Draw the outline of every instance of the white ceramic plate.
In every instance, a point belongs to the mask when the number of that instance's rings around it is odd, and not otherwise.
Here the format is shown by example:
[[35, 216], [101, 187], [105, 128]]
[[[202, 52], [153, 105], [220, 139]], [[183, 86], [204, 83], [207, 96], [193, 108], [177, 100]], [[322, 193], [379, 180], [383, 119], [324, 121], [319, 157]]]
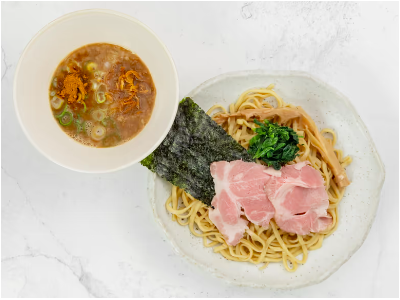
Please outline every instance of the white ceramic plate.
[[226, 106], [235, 101], [242, 92], [250, 88], [265, 87], [275, 82], [275, 91], [287, 102], [303, 107], [315, 121], [320, 129], [327, 127], [332, 128], [338, 133], [338, 148], [343, 149], [345, 155], [351, 155], [354, 161], [347, 169], [347, 173], [352, 183], [347, 189], [339, 208], [340, 223], [336, 232], [325, 240], [321, 249], [310, 252], [307, 264], [299, 266], [298, 272], [288, 273], [280, 263], [272, 263], [262, 272], [253, 264], [228, 261], [202, 245], [202, 239], [192, 236], [188, 228], [183, 227], [172, 221], [164, 206], [166, 199], [170, 196], [171, 184], [151, 173], [149, 179], [149, 192], [155, 216], [176, 251], [183, 257], [209, 271], [213, 274], [235, 284], [258, 287], [293, 288], [319, 283], [331, 275], [359, 249], [368, 234], [376, 213], [385, 174], [383, 165], [365, 126], [348, 99], [333, 88], [306, 73], [288, 71], [278, 72], [244, 71], [220, 75], [200, 85], [189, 94], [205, 111], [214, 104], [220, 103]]
[[[65, 15], [49, 24], [39, 31], [26, 47], [17, 66], [14, 83], [14, 99], [17, 115], [21, 125], [27, 137], [40, 152], [55, 163], [73, 170], [91, 173], [100, 173], [113, 171], [124, 168], [137, 162], [144, 158], [149, 154], [160, 144], [167, 134], [174, 120], [179, 101], [178, 76], [172, 59], [166, 47], [148, 27], [132, 17], [113, 11], [96, 9], [79, 11]], [[143, 61], [150, 71], [157, 90], [155, 105], [149, 122], [141, 132], [131, 140], [119, 146], [110, 148], [91, 148], [77, 142], [65, 134], [55, 120], [49, 104], [49, 87], [55, 70], [61, 61], [70, 53], [76, 49], [91, 43], [108, 43], [121, 46], [137, 54]]]

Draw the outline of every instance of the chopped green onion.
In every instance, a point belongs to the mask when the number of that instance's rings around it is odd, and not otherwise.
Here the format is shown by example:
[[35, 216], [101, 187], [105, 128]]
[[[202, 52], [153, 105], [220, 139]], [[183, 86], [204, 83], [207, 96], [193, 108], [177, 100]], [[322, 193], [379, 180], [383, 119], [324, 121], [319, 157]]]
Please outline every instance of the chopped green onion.
[[106, 114], [104, 110], [101, 109], [98, 109], [94, 110], [91, 114], [92, 118], [97, 121], [101, 122], [106, 116]]
[[84, 131], [84, 126], [79, 114], [78, 113], [78, 118], [74, 120], [75, 124], [77, 128], [77, 134], [81, 133], [79, 132], [84, 132], [85, 130]]
[[106, 101], [106, 97], [104, 92], [97, 92], [96, 95], [96, 102], [100, 104], [105, 102]]
[[56, 118], [60, 118], [66, 113], [68, 106], [68, 105], [67, 103], [64, 109], [61, 113], [61, 114], [55, 116]]
[[106, 133], [106, 128], [100, 125], [97, 125], [92, 129], [91, 136], [93, 140], [99, 141], [105, 137]]
[[67, 103], [64, 109], [61, 114], [55, 116], [58, 120], [59, 118], [59, 123], [64, 126], [67, 126], [71, 124], [73, 120], [73, 114], [69, 111], [67, 111], [68, 105]]
[[104, 118], [101, 122], [104, 126], [107, 126], [111, 124], [112, 127], [115, 128], [116, 128], [116, 124], [114, 120], [113, 118], [112, 120], [112, 118], [108, 116], [109, 117]]
[[72, 123], [73, 119], [73, 114], [71, 112], [67, 111], [68, 112], [65, 112], [63, 116], [59, 118], [59, 121], [61, 125], [66, 126], [70, 125]]
[[65, 101], [57, 96], [54, 96], [51, 101], [51, 104], [53, 108], [57, 110], [61, 108], [61, 107], [64, 102]]
[[91, 61], [87, 61], [84, 65], [84, 66], [86, 69], [86, 70], [90, 72], [94, 72], [97, 68], [97, 64]]
[[98, 87], [96, 91], [96, 93], [95, 98], [96, 102], [100, 104], [105, 102], [107, 99], [105, 92], [107, 92], [107, 88], [105, 84], [101, 83]]

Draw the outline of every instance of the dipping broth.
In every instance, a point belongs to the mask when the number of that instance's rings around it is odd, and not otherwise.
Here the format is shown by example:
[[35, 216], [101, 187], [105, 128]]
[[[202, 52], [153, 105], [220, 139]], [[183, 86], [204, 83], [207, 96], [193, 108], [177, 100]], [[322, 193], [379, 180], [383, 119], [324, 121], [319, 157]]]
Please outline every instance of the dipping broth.
[[150, 119], [154, 106], [156, 94], [156, 89], [150, 73], [148, 69], [141, 59], [130, 51], [119, 46], [105, 43], [98, 43], [84, 46], [72, 52], [60, 63], [55, 72], [50, 87], [50, 105], [56, 121], [65, 133], [77, 141], [85, 145], [99, 148], [116, 146], [126, 142], [133, 138], [143, 129]]

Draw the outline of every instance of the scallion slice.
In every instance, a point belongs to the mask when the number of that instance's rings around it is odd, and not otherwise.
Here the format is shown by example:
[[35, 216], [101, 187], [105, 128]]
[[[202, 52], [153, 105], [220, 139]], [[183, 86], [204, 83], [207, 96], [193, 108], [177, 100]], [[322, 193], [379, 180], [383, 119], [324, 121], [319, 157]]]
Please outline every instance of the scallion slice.
[[59, 118], [59, 123], [64, 126], [67, 126], [71, 124], [73, 120], [73, 114], [71, 112], [67, 111], [66, 111], [63, 116]]

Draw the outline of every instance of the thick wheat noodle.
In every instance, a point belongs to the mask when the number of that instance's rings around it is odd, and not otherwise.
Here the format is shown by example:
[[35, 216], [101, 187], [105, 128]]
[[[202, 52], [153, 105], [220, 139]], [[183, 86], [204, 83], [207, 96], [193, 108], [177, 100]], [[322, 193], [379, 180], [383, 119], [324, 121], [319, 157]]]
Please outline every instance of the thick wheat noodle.
[[[273, 218], [268, 229], [251, 223], [239, 243], [235, 246], [229, 246], [222, 235], [208, 217], [209, 207], [197, 200], [180, 188], [173, 186], [171, 195], [167, 200], [165, 204], [166, 209], [172, 214], [172, 220], [176, 221], [183, 226], [188, 226], [192, 234], [202, 238], [204, 247], [213, 247], [214, 251], [229, 260], [240, 262], [249, 262], [255, 264], [262, 264], [259, 269], [264, 269], [270, 262], [282, 262], [286, 270], [290, 272], [296, 271], [299, 264], [306, 263], [309, 251], [321, 248], [324, 239], [330, 235], [337, 229], [339, 218], [337, 208], [345, 192], [345, 187], [339, 187], [334, 180], [334, 175], [326, 158], [322, 152], [320, 140], [297, 118], [291, 118], [280, 125], [292, 127], [303, 138], [299, 138], [299, 156], [291, 164], [307, 160], [320, 172], [324, 180], [329, 199], [328, 214], [332, 216], [332, 226], [321, 233], [312, 233], [303, 236], [285, 232], [279, 228]], [[230, 105], [228, 112], [222, 105], [213, 105], [206, 114], [212, 115], [213, 111], [220, 110], [211, 117], [221, 120], [220, 116], [226, 114], [230, 115], [235, 114], [240, 110], [243, 114], [249, 109], [272, 108], [271, 104], [264, 100], [272, 96], [276, 99], [277, 105], [276, 109], [295, 108], [295, 105], [287, 104], [271, 89], [275, 86], [271, 85], [266, 88], [252, 89], [243, 93], [236, 102]], [[243, 147], [247, 148], [250, 140], [255, 134], [251, 129], [256, 127], [254, 122], [242, 116], [229, 116], [219, 123], [225, 131], [237, 140]], [[333, 148], [337, 139], [335, 132], [328, 128], [318, 133], [326, 140], [326, 144]], [[343, 157], [343, 152], [338, 149], [333, 149], [342, 169], [351, 163], [351, 157]], [[280, 121], [279, 117], [274, 116], [269, 120]], [[332, 139], [325, 138], [328, 134], [332, 135]]]

